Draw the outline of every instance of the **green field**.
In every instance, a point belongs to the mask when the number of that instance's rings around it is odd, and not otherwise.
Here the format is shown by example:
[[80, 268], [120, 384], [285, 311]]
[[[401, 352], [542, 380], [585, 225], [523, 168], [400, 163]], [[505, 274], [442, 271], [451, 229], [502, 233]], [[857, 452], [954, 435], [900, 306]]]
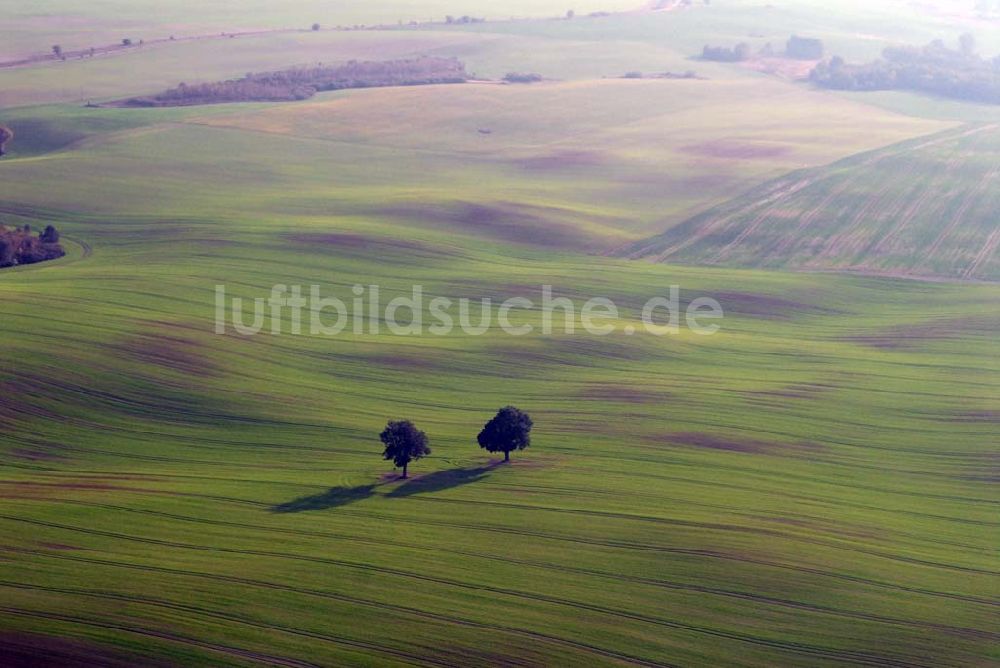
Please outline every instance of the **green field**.
[[[639, 35], [642, 17], [685, 33], [690, 44], [718, 40], [760, 16], [745, 2], [725, 10], [720, 1], [685, 12], [613, 17], [606, 41], [583, 22], [522, 22], [441, 30], [276, 36], [172, 45], [91, 61], [0, 71], [0, 121], [17, 133], [0, 165], [0, 223], [59, 226], [69, 255], [58, 261], [0, 271], [0, 666], [24, 655], [99, 665], [334, 665], [985, 666], [999, 661], [996, 454], [1000, 401], [1000, 285], [984, 282], [935, 282], [775, 269], [811, 267], [771, 254], [768, 269], [664, 264], [614, 257], [622, 248], [658, 234], [680, 234], [694, 215], [757, 203], [779, 178], [811, 181], [766, 211], [836, 210], [841, 217], [816, 216], [834, 236], [846, 220], [880, 228], [909, 221], [882, 270], [952, 272], [995, 231], [995, 130], [932, 119], [977, 120], [982, 110], [965, 105], [946, 115], [898, 96], [835, 95], [733, 67], [696, 65], [708, 80], [612, 80], [629, 69], [685, 69], [687, 44], [662, 44]], [[478, 298], [539, 297], [542, 284], [577, 301], [607, 296], [621, 308], [611, 336], [540, 333], [541, 309], [515, 312], [537, 332], [514, 338], [493, 325], [482, 335], [305, 334], [262, 335], [214, 334], [215, 287], [223, 283], [232, 297], [266, 297], [274, 284], [311, 286], [346, 299], [354, 285], [379, 285], [384, 303], [420, 284], [427, 295]], [[308, 61], [423, 54], [458, 55], [487, 76], [551, 66], [553, 81], [529, 87], [485, 85], [342, 91], [299, 103], [136, 110], [46, 103], [154, 92], [180, 80], [211, 80]], [[714, 297], [727, 312], [719, 334], [627, 335], [648, 298], [666, 295], [679, 284], [683, 301]], [[474, 436], [499, 406], [514, 403], [533, 414], [533, 445], [503, 466], [479, 449]], [[398, 481], [380, 455], [379, 430], [398, 417], [412, 419], [429, 434], [434, 455], [411, 466], [412, 480]], [[957, 233], [936, 254], [905, 250], [950, 211]], [[132, 8], [97, 2], [80, 16], [141, 21]], [[947, 187], [907, 219], [894, 204], [913, 192]], [[295, 14], [248, 8], [248, 27], [309, 19]], [[986, 255], [969, 277], [997, 279], [995, 255]], [[759, 229], [790, 240], [791, 214]], [[728, 16], [710, 35], [695, 10]], [[798, 3], [803, 22], [823, 11], [818, 3]], [[846, 9], [827, 24], [843, 31]]]
[[501, 8], [484, 0], [453, 2], [449, 0], [383, 0], [361, 3], [344, 0], [301, 0], [292, 4], [269, 2], [265, 0], [241, 0], [237, 8], [233, 3], [201, 3], [185, 0], [158, 5], [151, 11], [149, 6], [124, 0], [97, 0], [83, 4], [66, 0], [37, 0], [29, 4], [6, 1], [0, 4], [4, 12], [7, 37], [0, 53], [13, 58], [35, 52], [47, 53], [51, 44], [61, 44], [68, 50], [116, 43], [126, 37], [150, 41], [175, 36], [182, 37], [274, 29], [307, 28], [317, 22], [328, 28], [419, 22], [444, 22], [446, 15], [467, 15], [501, 21], [524, 17], [562, 17], [571, 8], [582, 15], [597, 11], [625, 11], [640, 8], [643, 0], [584, 0], [572, 3], [573, 8], [557, 0], [506, 0]]
[[639, 242], [624, 251], [632, 257], [652, 257], [664, 261], [820, 270], [839, 270], [963, 279], [1000, 280], [1000, 226], [996, 215], [1000, 207], [1000, 181], [997, 167], [1000, 149], [997, 124], [967, 126], [842, 161], [830, 167], [794, 173], [693, 218], [652, 239]]

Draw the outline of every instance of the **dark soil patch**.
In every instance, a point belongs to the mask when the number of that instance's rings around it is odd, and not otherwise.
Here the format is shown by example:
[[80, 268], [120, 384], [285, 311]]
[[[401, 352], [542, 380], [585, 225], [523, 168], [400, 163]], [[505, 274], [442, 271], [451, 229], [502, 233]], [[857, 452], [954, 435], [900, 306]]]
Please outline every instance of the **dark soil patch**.
[[776, 390], [757, 391], [748, 393], [750, 396], [765, 397], [770, 397], [782, 399], [796, 399], [807, 400], [814, 399], [832, 389], [832, 386], [816, 384], [792, 384]]
[[775, 448], [776, 444], [756, 440], [744, 439], [739, 440], [722, 438], [714, 435], [702, 433], [676, 433], [668, 436], [666, 440], [677, 443], [696, 447], [735, 452], [761, 454], [769, 452]]
[[971, 482], [994, 484], [1000, 483], [1000, 474], [985, 474], [981, 475], [969, 475], [961, 476], [961, 479]]
[[219, 369], [202, 350], [203, 345], [188, 336], [179, 328], [173, 329], [168, 324], [152, 323], [149, 330], [135, 335], [123, 342], [111, 345], [115, 352], [137, 362], [177, 371], [191, 376], [204, 377], [219, 375]]
[[721, 139], [682, 147], [681, 151], [701, 157], [734, 160], [751, 160], [781, 157], [790, 153], [790, 149], [785, 146], [779, 146], [764, 144], [726, 140]]
[[66, 461], [67, 457], [52, 451], [51, 449], [33, 448], [15, 448], [10, 454], [15, 458], [30, 461]]
[[670, 393], [656, 393], [641, 389], [618, 385], [593, 385], [579, 393], [580, 398], [594, 400], [618, 403], [639, 404], [656, 404], [666, 402], [670, 397]]
[[[545, 340], [546, 347], [558, 355], [564, 364], [593, 367], [595, 359], [640, 361], [651, 359], [650, 350], [639, 337], [624, 338], [602, 337], [592, 337], [584, 333], [562, 338], [550, 338]], [[553, 322], [554, 331], [559, 331], [562, 322], [554, 317]]]
[[286, 239], [294, 243], [306, 245], [320, 249], [331, 247], [338, 249], [352, 251], [360, 251], [373, 254], [383, 254], [388, 252], [405, 253], [411, 253], [415, 252], [441, 254], [442, 250], [414, 241], [369, 236], [360, 234], [340, 233], [297, 233], [286, 235]]
[[60, 493], [69, 491], [78, 492], [129, 492], [174, 495], [175, 493], [164, 490], [108, 484], [103, 483], [70, 481], [54, 483], [31, 482], [21, 481], [6, 481], [0, 480], [0, 498], [35, 499], [46, 499], [58, 497]]
[[45, 549], [55, 551], [73, 551], [86, 549], [81, 547], [58, 543], [44, 542], [38, 542], [37, 545]]
[[969, 317], [958, 319], [954, 318], [915, 324], [890, 327], [874, 333], [844, 337], [845, 341], [856, 343], [879, 349], [886, 350], [913, 348], [924, 342], [960, 340], [969, 335], [980, 335], [992, 337], [1000, 327], [1000, 318], [984, 317]]
[[166, 242], [175, 245], [179, 238], [187, 242], [195, 242], [200, 243], [204, 237], [200, 237], [201, 231], [196, 227], [185, 223], [159, 219], [155, 219], [155, 225], [151, 225], [149, 221], [144, 221], [140, 219], [132, 219], [118, 223], [105, 225], [88, 233], [90, 237], [97, 240], [104, 239], [114, 240], [117, 246], [137, 246], [146, 247], [153, 242]]
[[518, 161], [519, 166], [527, 170], [550, 171], [596, 167], [606, 165], [606, 158], [600, 153], [584, 151], [572, 151], [568, 150], [525, 159]]
[[824, 448], [818, 444], [808, 442], [788, 443], [733, 437], [726, 437], [700, 432], [682, 432], [669, 434], [655, 439], [658, 443], [677, 444], [713, 450], [751, 454], [761, 454], [774, 455], [818, 452]]
[[407, 219], [423, 220], [444, 225], [450, 228], [504, 242], [536, 247], [586, 251], [593, 251], [601, 248], [603, 243], [590, 237], [574, 225], [558, 219], [567, 212], [536, 207], [527, 207], [514, 203], [481, 204], [475, 203], [460, 203], [452, 205], [435, 206], [418, 204], [392, 207], [379, 213]]
[[836, 314], [835, 310], [770, 295], [738, 292], [720, 292], [703, 295], [717, 299], [726, 314], [735, 314], [770, 320], [787, 320], [796, 315], [805, 314]]
[[985, 411], [972, 411], [959, 413], [951, 419], [956, 422], [984, 423], [995, 424], [1000, 424], [1000, 411], [987, 410]]
[[121, 650], [105, 647], [98, 644], [77, 639], [59, 638], [54, 636], [8, 631], [2, 631], [0, 635], [0, 666], [7, 668], [39, 668], [57, 666], [64, 668], [90, 668], [98, 665], [104, 668], [132, 668], [136, 666], [166, 666], [170, 664], [152, 660], [145, 656], [132, 655]]
[[44, 406], [44, 402], [39, 399], [31, 399], [36, 396], [37, 388], [29, 381], [19, 378], [0, 380], [0, 426], [18, 421], [33, 419], [51, 420], [58, 419], [58, 415]]
[[869, 539], [879, 537], [879, 532], [857, 528], [846, 523], [832, 521], [813, 518], [807, 519], [761, 515], [754, 515], [755, 518], [764, 523], [768, 522], [820, 532], [830, 535], [836, 535], [856, 538]]
[[52, 153], [70, 148], [89, 138], [139, 127], [146, 124], [148, 120], [137, 117], [127, 118], [93, 114], [88, 114], [64, 118], [49, 118], [33, 116], [6, 116], [4, 122], [15, 135], [8, 145], [9, 153], [14, 158], [32, 157]]
[[365, 362], [399, 370], [429, 370], [439, 368], [439, 365], [433, 361], [428, 359], [402, 354], [394, 354], [387, 353], [368, 356], [362, 358]]
[[687, 177], [682, 180], [683, 187], [688, 191], [719, 189], [732, 185], [737, 179], [732, 174], [726, 173], [711, 173]]

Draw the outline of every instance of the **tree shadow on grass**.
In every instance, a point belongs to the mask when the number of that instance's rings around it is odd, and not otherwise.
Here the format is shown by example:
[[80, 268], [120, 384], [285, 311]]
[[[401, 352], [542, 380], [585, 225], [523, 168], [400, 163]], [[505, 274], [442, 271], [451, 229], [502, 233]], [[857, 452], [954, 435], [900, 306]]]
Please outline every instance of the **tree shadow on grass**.
[[469, 469], [456, 469], [440, 471], [413, 479], [396, 488], [386, 496], [390, 498], [402, 498], [420, 494], [440, 491], [479, 481], [497, 466], [496, 462], [486, 466]]
[[335, 487], [323, 493], [299, 498], [294, 500], [273, 506], [270, 510], [276, 513], [293, 513], [324, 510], [347, 505], [373, 496], [377, 484], [370, 484], [356, 487]]
[[[488, 465], [467, 469], [456, 469], [440, 471], [408, 480], [384, 496], [390, 498], [403, 498], [419, 494], [436, 492], [479, 481], [503, 462], [499, 461], [491, 461]], [[338, 486], [320, 494], [302, 497], [270, 507], [271, 512], [283, 514], [326, 510], [351, 504], [372, 497], [380, 483], [374, 483], [366, 485], [351, 487]]]

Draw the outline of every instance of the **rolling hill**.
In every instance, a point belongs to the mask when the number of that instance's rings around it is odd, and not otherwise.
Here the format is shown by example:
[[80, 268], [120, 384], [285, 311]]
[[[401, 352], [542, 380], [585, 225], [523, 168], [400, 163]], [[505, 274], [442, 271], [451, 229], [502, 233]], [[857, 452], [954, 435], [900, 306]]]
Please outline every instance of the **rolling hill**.
[[[69, 256], [0, 274], [0, 464], [1, 468], [0, 659], [20, 650], [101, 662], [201, 665], [492, 665], [513, 660], [532, 665], [749, 665], [970, 665], [990, 659], [996, 522], [989, 454], [999, 386], [995, 287], [655, 265], [584, 254], [579, 241], [611, 242], [619, 234], [571, 211], [594, 211], [574, 181], [594, 165], [547, 161], [524, 168], [524, 160], [552, 149], [532, 143], [531, 124], [545, 125], [525, 96], [588, 95], [594, 91], [543, 87], [505, 100], [501, 91], [470, 89], [460, 94], [493, 96], [495, 135], [446, 133], [449, 151], [418, 146], [432, 140], [383, 120], [351, 142], [320, 100], [310, 104], [205, 110], [39, 109], [21, 111], [58, 138], [65, 127], [73, 142], [44, 141], [0, 164], [0, 218], [11, 224], [58, 222]], [[533, 297], [543, 283], [579, 300], [600, 294], [621, 305], [621, 324], [636, 322], [644, 300], [681, 284], [684, 299], [711, 295], [726, 309], [725, 328], [717, 336], [506, 336], [494, 326], [484, 336], [220, 336], [213, 333], [213, 291], [220, 282], [235, 296], [265, 296], [274, 284], [320, 284], [335, 294], [359, 282], [380, 285], [386, 301], [421, 283], [429, 295]], [[497, 406], [521, 404], [536, 418], [534, 444], [509, 467], [497, 466], [475, 446], [475, 432]], [[430, 433], [434, 455], [413, 467], [414, 481], [397, 482], [379, 457], [378, 432], [389, 418], [410, 417]], [[386, 89], [339, 96], [345, 114], [359, 114]], [[457, 197], [495, 214], [454, 215]], [[628, 128], [662, 136], [655, 119]], [[604, 202], [627, 211], [628, 195]], [[520, 314], [537, 327], [541, 312]]]
[[1000, 126], [992, 123], [963, 127], [843, 160], [828, 167], [795, 172], [692, 218], [655, 237], [631, 245], [620, 251], [624, 256], [670, 262], [804, 270], [829, 270], [970, 280], [1000, 280]]
[[[785, 248], [790, 254], [812, 227], [833, 240], [841, 224], [863, 236], [878, 228], [889, 270], [923, 268], [924, 258], [906, 245], [944, 234], [932, 217], [960, 221], [929, 255], [933, 271], [989, 275], [997, 265], [963, 250], [988, 248], [996, 131], [987, 124], [956, 128], [902, 94], [885, 97], [900, 113], [737, 68], [698, 63], [705, 80], [623, 80], [626, 70], [683, 70], [700, 44], [774, 40], [819, 24], [830, 42], [864, 52], [938, 28], [936, 21], [905, 22], [913, 7], [859, 14], [846, 3], [719, 1], [676, 11], [411, 29], [300, 32], [147, 45], [120, 55], [0, 71], [0, 119], [17, 133], [0, 165], [0, 222], [59, 227], [65, 258], [0, 271], [0, 666], [37, 662], [110, 666], [729, 666], [904, 666], [918, 668], [985, 666], [997, 661], [997, 430], [1000, 423], [1000, 285], [632, 261], [603, 254], [719, 206], [723, 244], [691, 222], [692, 250], [717, 255], [747, 228], [731, 197], [757, 187], [741, 204], [788, 226], [776, 202], [817, 212]], [[442, 0], [245, 2], [238, 23], [228, 7], [176, 2], [157, 15], [143, 2], [48, 0], [18, 7], [7, 51], [118, 39], [153, 21], [147, 34], [401, 19], [418, 3], [434, 16], [457, 10]], [[306, 63], [421, 55], [456, 55], [482, 75], [539, 71], [556, 80], [530, 86], [473, 85], [344, 91], [299, 103], [156, 109], [82, 108], [84, 99], [111, 99]], [[358, 317], [339, 335], [216, 332], [216, 285], [245, 300], [265, 299], [279, 283], [347, 298], [356, 286], [379, 285], [383, 304], [421, 285], [427, 295], [494, 300], [485, 332], [395, 336]], [[538, 298], [543, 284], [577, 303], [604, 296], [620, 307], [613, 334], [541, 333], [541, 306], [512, 314], [536, 331], [514, 338], [496, 326], [501, 298]], [[676, 286], [684, 304], [709, 296], [726, 310], [722, 330], [713, 336], [631, 334], [646, 301]], [[478, 448], [475, 434], [498, 407], [518, 404], [536, 420], [532, 446], [504, 466]], [[433, 450], [401, 481], [381, 458], [380, 429], [402, 417], [428, 432]], [[517, 0], [503, 10], [564, 13], [562, 4]], [[764, 233], [763, 222], [719, 261], [746, 261], [742, 244]], [[577, 4], [576, 8], [628, 8], [632, 0]], [[886, 26], [877, 40], [859, 31], [871, 24]], [[497, 6], [476, 0], [463, 13]]]

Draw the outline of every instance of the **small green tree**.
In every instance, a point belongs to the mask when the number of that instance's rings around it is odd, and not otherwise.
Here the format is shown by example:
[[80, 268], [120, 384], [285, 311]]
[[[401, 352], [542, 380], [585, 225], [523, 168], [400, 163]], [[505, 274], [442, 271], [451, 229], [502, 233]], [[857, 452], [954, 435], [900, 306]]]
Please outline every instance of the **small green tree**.
[[496, 416], [489, 421], [480, 432], [477, 439], [480, 447], [492, 453], [503, 452], [505, 462], [510, 461], [510, 452], [514, 450], [522, 450], [530, 446], [530, 432], [534, 423], [528, 414], [513, 406], [508, 406], [499, 410]]
[[314, 23], [311, 28], [313, 32], [317, 31], [320, 31], [321, 27], [322, 26], [318, 23]]
[[63, 50], [61, 45], [52, 45], [52, 51], [56, 58], [62, 59], [63, 55]]
[[59, 233], [54, 226], [48, 225], [40, 235], [41, 242], [50, 244], [59, 242], [60, 238]]
[[402, 421], [390, 421], [379, 437], [385, 448], [383, 455], [383, 459], [393, 461], [395, 467], [403, 469], [402, 479], [406, 479], [408, 474], [408, 466], [411, 461], [418, 460], [431, 453], [426, 434], [418, 429], [412, 422], [406, 420]]
[[0, 235], [0, 268], [9, 267], [15, 265], [15, 246], [13, 240], [8, 238], [4, 235]]

